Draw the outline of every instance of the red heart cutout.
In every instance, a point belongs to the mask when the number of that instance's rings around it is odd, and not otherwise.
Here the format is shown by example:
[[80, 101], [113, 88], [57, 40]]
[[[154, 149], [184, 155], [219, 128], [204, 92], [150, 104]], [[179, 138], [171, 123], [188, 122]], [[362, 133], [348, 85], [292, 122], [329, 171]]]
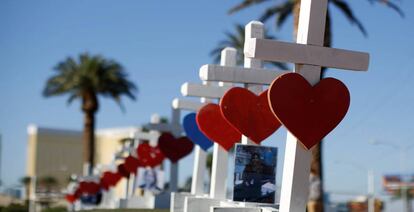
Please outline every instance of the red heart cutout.
[[78, 190], [82, 193], [92, 195], [98, 193], [100, 189], [100, 185], [98, 183], [92, 182], [83, 181], [79, 183], [79, 187]]
[[67, 201], [70, 203], [72, 203], [76, 201], [77, 199], [77, 197], [73, 194], [69, 194], [65, 195], [66, 202]]
[[159, 137], [158, 141], [158, 145], [161, 150], [166, 157], [173, 163], [175, 163], [182, 158], [186, 156], [192, 152], [194, 146], [193, 142], [186, 137], [182, 137], [176, 138], [170, 133], [164, 133]]
[[217, 143], [226, 150], [228, 151], [232, 148], [235, 143], [239, 142], [241, 138], [241, 134], [224, 118], [220, 110], [220, 106], [216, 104], [210, 103], [201, 108], [198, 112], [196, 117], [196, 121], [199, 128], [204, 134], [206, 136], [211, 140]]
[[108, 190], [110, 186], [111, 187], [112, 187], [116, 185], [122, 177], [119, 173], [115, 173], [107, 171], [108, 172], [104, 172], [103, 177], [102, 175], [100, 184], [104, 189]]
[[249, 138], [253, 141], [258, 144], [268, 137], [282, 125], [273, 114], [268, 103], [267, 90], [263, 92], [258, 96], [247, 89], [239, 87], [234, 87], [227, 91], [222, 98], [220, 102], [220, 108], [223, 115], [229, 123], [241, 133]]
[[144, 167], [148, 166], [153, 167], [160, 165], [163, 161], [165, 157], [164, 155], [158, 146], [157, 147], [153, 147], [151, 146], [147, 143], [143, 143], [138, 146], [138, 147], [136, 151], [138, 156], [139, 164]]
[[127, 171], [124, 164], [119, 164], [117, 168], [117, 173], [119, 173], [122, 177], [129, 178], [130, 173]]
[[300, 74], [294, 73], [287, 73], [276, 78], [272, 83], [270, 87], [268, 96], [272, 111], [283, 125], [308, 149], [309, 149], [318, 143], [341, 122], [348, 110], [350, 102], [350, 95], [346, 86], [339, 80], [332, 78], [328, 78], [322, 79], [319, 83], [312, 87]]
[[133, 173], [135, 174], [137, 170], [137, 168], [141, 165], [139, 160], [136, 158], [132, 156], [128, 156], [125, 160], [124, 165], [125, 170], [129, 173]]

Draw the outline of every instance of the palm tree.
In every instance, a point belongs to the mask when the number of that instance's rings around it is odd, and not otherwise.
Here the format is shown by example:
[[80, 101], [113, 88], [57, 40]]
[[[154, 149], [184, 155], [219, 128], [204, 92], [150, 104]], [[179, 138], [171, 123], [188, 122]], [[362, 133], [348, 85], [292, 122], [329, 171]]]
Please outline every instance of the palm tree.
[[[237, 51], [236, 60], [236, 64], [239, 65], [243, 65], [244, 63], [244, 55], [243, 51], [245, 39], [245, 30], [243, 25], [239, 24], [235, 24], [235, 31], [234, 33], [230, 32], [225, 32], [226, 38], [218, 43], [218, 46], [211, 51], [210, 54], [212, 56], [215, 63], [219, 63], [220, 62], [221, 52], [224, 48], [228, 47], [232, 47], [236, 49]], [[265, 64], [271, 65], [277, 67], [281, 69], [287, 69], [286, 65], [284, 63], [276, 62], [266, 62]], [[264, 37], [270, 39], [275, 39], [274, 37], [270, 35], [266, 30], [264, 33]]]
[[30, 186], [32, 178], [29, 176], [25, 176], [20, 179], [20, 183], [23, 184], [23, 185], [25, 189], [25, 204], [28, 205], [30, 193], [31, 192], [30, 189], [31, 189]]
[[119, 98], [123, 95], [127, 95], [130, 99], [135, 100], [134, 92], [137, 90], [135, 85], [127, 79], [127, 75], [121, 65], [115, 61], [106, 59], [98, 55], [91, 56], [86, 53], [79, 55], [78, 60], [69, 57], [55, 66], [55, 74], [49, 78], [42, 94], [46, 97], [58, 95], [69, 94], [68, 105], [75, 99], [81, 99], [82, 103], [81, 108], [84, 113], [83, 148], [83, 156], [84, 166], [88, 167], [88, 174], [91, 174], [94, 164], [95, 138], [94, 132], [95, 126], [95, 114], [99, 108], [98, 95], [114, 99], [120, 106], [123, 111], [124, 109]]
[[[276, 25], [279, 29], [284, 24], [289, 16], [294, 15], [294, 28], [293, 37], [296, 38], [298, 22], [299, 18], [300, 0], [283, 0], [267, 8], [261, 15], [259, 19], [260, 21], [265, 22], [274, 16]], [[338, 8], [346, 17], [352, 25], [356, 25], [360, 32], [366, 37], [368, 34], [362, 23], [354, 14], [348, 3], [344, 0], [328, 0], [328, 2]], [[312, 149], [312, 156], [311, 169], [315, 170], [315, 174], [321, 179], [321, 194], [323, 194], [323, 180], [322, 159], [322, 142], [321, 142]], [[242, 0], [242, 2], [229, 10], [229, 14], [231, 14], [252, 6], [263, 3], [268, 3], [270, 0]], [[324, 46], [330, 47], [332, 43], [331, 18], [329, 8], [327, 12]], [[371, 4], [380, 3], [394, 10], [403, 18], [404, 14], [400, 8], [391, 0], [368, 0]], [[318, 204], [323, 206], [323, 195], [318, 199]], [[322, 69], [321, 78], [323, 78], [325, 74], [325, 69]]]

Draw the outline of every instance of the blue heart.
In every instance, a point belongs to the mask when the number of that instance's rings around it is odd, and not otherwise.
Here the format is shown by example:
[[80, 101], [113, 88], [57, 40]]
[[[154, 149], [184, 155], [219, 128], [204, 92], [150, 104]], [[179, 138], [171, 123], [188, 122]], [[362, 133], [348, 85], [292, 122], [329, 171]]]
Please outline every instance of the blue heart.
[[196, 113], [191, 113], [187, 115], [186, 115], [183, 120], [183, 127], [186, 134], [189, 139], [195, 144], [199, 146], [205, 151], [207, 151], [212, 145], [213, 147], [213, 142], [210, 140], [200, 131], [196, 122]]

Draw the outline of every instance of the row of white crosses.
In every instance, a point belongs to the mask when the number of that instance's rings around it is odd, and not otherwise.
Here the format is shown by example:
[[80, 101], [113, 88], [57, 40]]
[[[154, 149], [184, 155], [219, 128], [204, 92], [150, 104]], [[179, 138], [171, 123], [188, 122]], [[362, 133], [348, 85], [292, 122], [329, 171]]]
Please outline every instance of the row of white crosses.
[[[247, 39], [245, 45], [245, 55], [248, 57], [273, 61], [295, 63], [295, 67], [294, 72], [301, 74], [312, 86], [318, 83], [320, 79], [321, 66], [325, 67], [345, 69], [359, 71], [364, 71], [368, 69], [369, 55], [365, 53], [323, 47], [327, 6], [327, 0], [301, 0], [298, 31], [296, 43], [288, 43], [262, 39]], [[287, 136], [286, 144], [281, 193], [280, 208], [281, 212], [300, 212], [305, 211], [306, 203], [308, 199], [311, 151], [306, 150], [294, 136], [289, 132]]]
[[[222, 51], [221, 65], [205, 65], [200, 68], [200, 78], [204, 81], [219, 81], [221, 86], [215, 86], [211, 84], [203, 83], [203, 85], [184, 83], [181, 89], [183, 95], [188, 96], [205, 97], [219, 99], [223, 96], [225, 92], [231, 88], [231, 83], [245, 83], [247, 88], [257, 94], [263, 90], [261, 84], [270, 84], [272, 79], [284, 72], [279, 72], [262, 69], [262, 61], [255, 59], [245, 58], [245, 67], [236, 67], [236, 57], [237, 51], [233, 48], [227, 48]], [[213, 163], [210, 190], [209, 198], [215, 200], [221, 201], [226, 199], [227, 164], [228, 162], [227, 152], [221, 148], [218, 144], [214, 144], [213, 157]], [[192, 191], [200, 191], [191, 193], [194, 195], [201, 195], [201, 183], [203, 174], [197, 174], [200, 169], [205, 166], [204, 160], [198, 160], [198, 155], [206, 154], [196, 150], [196, 158], [194, 168]], [[264, 30], [263, 25], [259, 22], [251, 22], [246, 27], [246, 38], [263, 38]], [[185, 205], [185, 211], [202, 210], [202, 208], [197, 207], [197, 204], [193, 204], [198, 208], [193, 208], [189, 205]], [[246, 136], [242, 136], [242, 144], [254, 144]], [[198, 198], [199, 202], [205, 201], [207, 199]], [[214, 200], [213, 205], [219, 205]], [[209, 207], [203, 210], [208, 211]]]
[[[295, 68], [294, 72], [301, 74], [311, 85], [315, 85], [320, 79], [321, 66], [326, 67], [345, 69], [360, 71], [367, 70], [369, 58], [368, 54], [337, 49], [322, 47], [324, 36], [325, 24], [327, 4], [327, 0], [302, 0], [299, 21], [297, 40], [298, 44], [281, 42], [266, 40], [261, 37], [246, 36], [245, 54], [247, 58], [245, 65], [246, 68], [257, 68], [256, 72], [248, 72], [252, 70], [237, 70], [237, 67], [227, 67], [210, 65], [204, 66], [201, 70], [200, 75], [202, 80], [236, 82], [260, 84], [270, 84], [269, 79], [275, 79], [280, 73], [261, 70], [261, 63], [260, 59], [274, 61], [295, 63]], [[284, 212], [293, 211], [305, 211], [305, 207], [308, 197], [309, 187], [309, 176], [311, 156], [311, 152], [305, 149], [291, 133], [288, 133], [286, 144], [285, 161], [283, 172], [282, 187], [280, 205], [280, 211]], [[210, 196], [212, 198], [223, 198], [225, 194], [225, 178], [227, 159], [225, 152], [220, 152], [216, 144], [213, 159], [213, 172]], [[203, 95], [210, 94], [210, 97], [217, 98], [221, 96], [213, 96], [221, 90], [214, 88], [204, 88]], [[247, 88], [254, 90], [257, 94], [260, 88], [248, 85]], [[218, 171], [217, 163], [224, 166]], [[244, 136], [243, 143], [250, 143]], [[191, 85], [186, 85], [189, 89], [187, 93], [190, 93]], [[218, 178], [218, 174], [225, 176]], [[255, 25], [251, 22], [250, 27]], [[195, 85], [193, 90], [197, 90]]]

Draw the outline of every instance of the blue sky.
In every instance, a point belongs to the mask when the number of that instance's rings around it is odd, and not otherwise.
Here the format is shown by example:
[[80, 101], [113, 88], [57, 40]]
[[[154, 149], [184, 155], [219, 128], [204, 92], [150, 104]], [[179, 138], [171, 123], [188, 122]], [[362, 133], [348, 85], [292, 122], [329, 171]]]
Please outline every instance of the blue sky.
[[[236, 23], [246, 24], [257, 18], [266, 5], [260, 6], [229, 16], [226, 10], [240, 1], [193, 1], [187, 0], [179, 1], [112, 1], [106, 0], [72, 1], [56, 0], [28, 1], [2, 0], [0, 4], [0, 114], [0, 132], [2, 136], [2, 168], [1, 177], [5, 185], [17, 184], [19, 178], [25, 175], [27, 125], [33, 123], [39, 126], [81, 130], [83, 120], [78, 101], [67, 107], [66, 100], [67, 96], [44, 99], [41, 94], [45, 82], [52, 74], [53, 67], [67, 56], [76, 56], [80, 53], [102, 54], [121, 63], [139, 88], [138, 100], [134, 102], [124, 98], [125, 114], [113, 101], [101, 99], [101, 108], [97, 115], [98, 128], [106, 128], [139, 125], [148, 122], [152, 112], [169, 117], [171, 100], [181, 95], [178, 88], [186, 81], [199, 82], [198, 71], [202, 64], [213, 63], [209, 53], [224, 36], [224, 31], [231, 31]], [[328, 75], [339, 79], [347, 85], [351, 94], [351, 106], [345, 119], [325, 140], [324, 158], [326, 186], [327, 190], [366, 193], [366, 169], [372, 168], [376, 175], [376, 192], [381, 193], [380, 176], [385, 173], [396, 173], [400, 171], [401, 154], [399, 150], [386, 145], [370, 145], [369, 141], [375, 140], [400, 146], [405, 150], [405, 171], [414, 173], [414, 148], [405, 148], [413, 144], [414, 127], [412, 123], [414, 106], [413, 63], [414, 35], [413, 18], [414, 1], [397, 1], [406, 14], [405, 18], [379, 4], [371, 5], [366, 1], [348, 1], [356, 14], [366, 27], [368, 34], [367, 39], [336, 9], [331, 7], [333, 22], [333, 47], [369, 52], [371, 56], [369, 71], [365, 73], [337, 70], [330, 70]], [[282, 128], [264, 144], [280, 147], [278, 176], [280, 177], [286, 131]], [[267, 23], [270, 32], [283, 41], [291, 41], [292, 18], [278, 32], [273, 26], [273, 20]], [[181, 179], [190, 174], [191, 157], [183, 161]]]

